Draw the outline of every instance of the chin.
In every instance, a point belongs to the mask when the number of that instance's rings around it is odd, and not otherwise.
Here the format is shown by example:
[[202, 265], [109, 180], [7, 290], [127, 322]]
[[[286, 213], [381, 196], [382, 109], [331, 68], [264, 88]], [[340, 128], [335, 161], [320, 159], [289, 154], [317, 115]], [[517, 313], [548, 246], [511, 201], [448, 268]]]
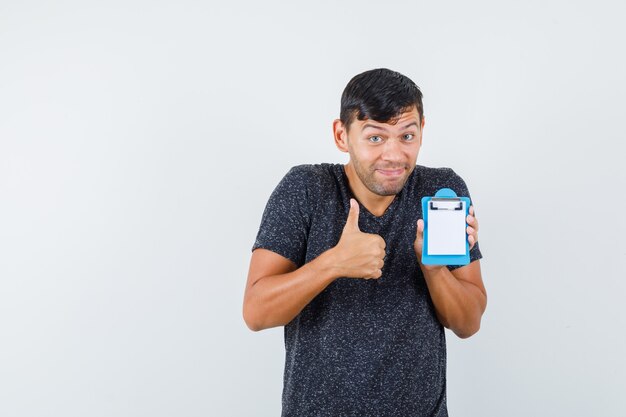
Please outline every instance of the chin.
[[384, 186], [381, 184], [377, 184], [372, 187], [367, 187], [374, 193], [380, 196], [388, 196], [395, 195], [401, 192], [404, 187], [405, 182], [406, 184], [406, 179], [399, 184], [394, 186], [390, 185]]

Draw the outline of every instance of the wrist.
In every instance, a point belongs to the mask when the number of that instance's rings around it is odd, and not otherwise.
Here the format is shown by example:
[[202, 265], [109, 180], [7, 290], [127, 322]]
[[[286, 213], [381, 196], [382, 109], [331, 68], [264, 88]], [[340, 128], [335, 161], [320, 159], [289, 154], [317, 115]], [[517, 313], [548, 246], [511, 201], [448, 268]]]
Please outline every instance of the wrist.
[[334, 247], [324, 252], [308, 264], [315, 270], [317, 276], [323, 276], [329, 283], [342, 276], [343, 272], [342, 268], [339, 265], [338, 258]]
[[424, 275], [426, 275], [430, 276], [435, 275], [442, 271], [447, 266], [443, 265], [425, 265], [421, 263], [419, 263], [420, 268], [422, 271]]

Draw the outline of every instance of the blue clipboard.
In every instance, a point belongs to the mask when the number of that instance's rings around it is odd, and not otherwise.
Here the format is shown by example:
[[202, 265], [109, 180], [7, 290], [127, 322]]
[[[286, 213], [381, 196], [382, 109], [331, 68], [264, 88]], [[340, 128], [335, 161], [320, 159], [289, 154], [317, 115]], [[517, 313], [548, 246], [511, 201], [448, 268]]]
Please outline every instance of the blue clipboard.
[[[471, 202], [468, 197], [458, 197], [454, 191], [448, 188], [442, 188], [432, 197], [422, 197], [422, 210], [424, 222], [424, 237], [422, 256], [422, 265], [466, 265], [470, 263], [469, 244], [466, 230], [467, 226], [466, 220]], [[441, 232], [451, 227], [455, 232], [441, 237]], [[461, 231], [456, 232], [461, 226], [461, 221], [464, 226], [462, 233], [465, 239], [461, 236]], [[428, 239], [432, 229], [432, 233], [440, 233], [430, 239]], [[447, 249], [452, 249], [453, 254], [444, 254]], [[449, 243], [445, 240], [451, 235]], [[430, 213], [432, 222], [428, 222]], [[428, 244], [432, 240], [432, 249]], [[462, 214], [464, 220], [459, 220]]]

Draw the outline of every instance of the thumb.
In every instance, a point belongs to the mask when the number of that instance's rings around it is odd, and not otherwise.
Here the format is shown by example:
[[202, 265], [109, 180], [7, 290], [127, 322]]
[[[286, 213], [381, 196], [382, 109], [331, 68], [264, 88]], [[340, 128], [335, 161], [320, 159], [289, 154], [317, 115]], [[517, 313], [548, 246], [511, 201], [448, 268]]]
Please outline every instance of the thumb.
[[419, 219], [417, 222], [416, 238], [414, 242], [414, 246], [416, 253], [418, 257], [418, 262], [422, 263], [421, 262], [422, 253], [423, 249], [423, 239], [424, 223], [423, 219]]
[[354, 199], [350, 199], [350, 208], [347, 220], [345, 225], [344, 230], [360, 231], [358, 223], [359, 215], [359, 206], [358, 202]]
[[423, 219], [418, 219], [417, 222], [417, 235], [419, 235], [423, 234], [424, 228], [424, 223]]

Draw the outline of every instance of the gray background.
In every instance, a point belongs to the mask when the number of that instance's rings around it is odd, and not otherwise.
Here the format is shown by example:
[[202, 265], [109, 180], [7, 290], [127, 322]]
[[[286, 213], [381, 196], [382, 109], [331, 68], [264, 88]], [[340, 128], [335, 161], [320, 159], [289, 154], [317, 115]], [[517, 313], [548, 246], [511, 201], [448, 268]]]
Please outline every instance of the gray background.
[[423, 89], [426, 115], [425, 137], [418, 164], [453, 167], [469, 184], [481, 226], [482, 267], [490, 300], [480, 333], [465, 341], [448, 332], [448, 406], [452, 416], [626, 416], [624, 401], [625, 349], [624, 266], [626, 246], [624, 150], [625, 74], [623, 7], [617, 2], [528, 1], [524, 2], [292, 2], [126, 1], [86, 2], [0, 1], [0, 416], [275, 416], [279, 414], [284, 352], [281, 327], [257, 333], [248, 331], [240, 315], [250, 251], [268, 195], [293, 164], [348, 161], [332, 144], [331, 121], [338, 116], [340, 92], [353, 75], [374, 67], [388, 67], [410, 76]]

